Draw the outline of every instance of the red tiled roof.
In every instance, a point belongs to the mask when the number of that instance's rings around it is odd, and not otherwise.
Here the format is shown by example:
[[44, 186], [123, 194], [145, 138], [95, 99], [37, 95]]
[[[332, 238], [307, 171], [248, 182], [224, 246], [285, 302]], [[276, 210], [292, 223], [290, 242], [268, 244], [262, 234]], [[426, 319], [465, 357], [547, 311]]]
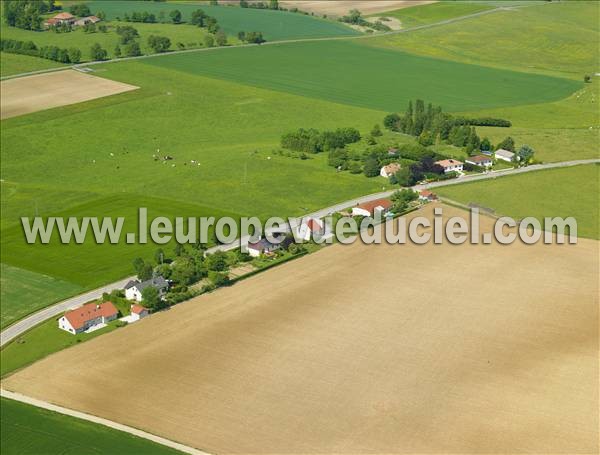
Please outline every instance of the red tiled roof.
[[443, 160], [435, 162], [435, 164], [437, 164], [445, 168], [447, 167], [459, 165], [462, 165], [463, 163], [457, 160], [451, 159], [445, 159], [447, 160]]
[[357, 207], [361, 209], [365, 210], [374, 215], [374, 211], [377, 207], [381, 207], [386, 210], [390, 208], [393, 204], [390, 200], [386, 199], [379, 199], [377, 200], [371, 201], [366, 203], [360, 204]]
[[307, 223], [307, 226], [310, 231], [320, 231], [323, 227], [323, 225], [321, 221], [313, 218], [310, 218]]
[[74, 329], [78, 329], [84, 326], [86, 322], [101, 317], [109, 318], [108, 317], [116, 316], [118, 312], [112, 302], [105, 302], [98, 305], [95, 303], [89, 303], [79, 308], [69, 311], [64, 315]]
[[58, 23], [59, 23], [59, 19], [53, 18], [51, 18], [47, 20], [44, 22], [48, 25], [54, 25]]
[[467, 161], [469, 161], [477, 163], [484, 162], [488, 162], [492, 161], [490, 157], [485, 156], [481, 155], [476, 155], [478, 156], [472, 156], [467, 159]]
[[140, 314], [145, 311], [147, 311], [147, 308], [137, 304], [133, 304], [132, 306], [131, 304], [131, 313]]
[[63, 12], [54, 16], [53, 19], [62, 20], [74, 19], [75, 16], [74, 16], [67, 12]]

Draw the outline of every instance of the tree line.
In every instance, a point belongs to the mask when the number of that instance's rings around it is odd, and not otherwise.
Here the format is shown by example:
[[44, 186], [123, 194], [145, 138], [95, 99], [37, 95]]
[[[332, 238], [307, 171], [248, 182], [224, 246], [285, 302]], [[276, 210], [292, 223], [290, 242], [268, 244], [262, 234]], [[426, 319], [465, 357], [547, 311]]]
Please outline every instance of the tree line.
[[0, 42], [0, 50], [4, 52], [38, 57], [55, 61], [62, 63], [79, 63], [81, 60], [81, 51], [77, 48], [60, 48], [56, 46], [43, 46], [38, 48], [34, 42], [30, 41], [22, 41], [10, 39], [2, 39]]
[[315, 129], [305, 129], [301, 128], [296, 131], [285, 134], [281, 137], [281, 146], [298, 152], [313, 153], [318, 153], [340, 148], [344, 148], [348, 144], [358, 142], [361, 138], [359, 131], [354, 128], [339, 128], [334, 131], [325, 131], [321, 132]]
[[383, 121], [384, 127], [392, 131], [399, 132], [417, 137], [421, 145], [428, 146], [443, 142], [449, 143], [457, 147], [464, 147], [469, 155], [476, 154], [485, 149], [482, 144], [487, 147], [490, 143], [488, 138], [481, 139], [476, 133], [475, 126], [485, 126], [510, 127], [512, 123], [508, 120], [488, 117], [478, 118], [456, 117], [444, 112], [440, 106], [433, 106], [430, 102], [426, 108], [424, 100], [417, 99], [414, 104], [410, 100], [404, 115], [393, 113], [386, 116]]

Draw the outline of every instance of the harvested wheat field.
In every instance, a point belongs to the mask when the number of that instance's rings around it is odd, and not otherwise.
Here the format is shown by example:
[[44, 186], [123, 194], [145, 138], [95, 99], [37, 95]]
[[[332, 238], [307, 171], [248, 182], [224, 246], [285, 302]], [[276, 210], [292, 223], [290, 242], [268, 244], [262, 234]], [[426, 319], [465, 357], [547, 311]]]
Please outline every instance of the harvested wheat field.
[[364, 15], [373, 14], [436, 2], [433, 0], [331, 0], [327, 1], [319, 0], [314, 1], [310, 0], [283, 0], [279, 2], [284, 8], [297, 8], [303, 11], [310, 12], [321, 15], [325, 14], [336, 16], [342, 16], [347, 14], [351, 9], [358, 9]]
[[[333, 246], [241, 282], [47, 358], [4, 380], [4, 388], [133, 426], [214, 453], [596, 453], [598, 445], [598, 241], [581, 240], [577, 246], [472, 245]], [[467, 214], [445, 206], [446, 215]], [[431, 205], [423, 211], [431, 215]]]
[[138, 87], [86, 74], [73, 70], [66, 70], [5, 80], [1, 82], [0, 118], [4, 119], [52, 108], [91, 100], [137, 89]]

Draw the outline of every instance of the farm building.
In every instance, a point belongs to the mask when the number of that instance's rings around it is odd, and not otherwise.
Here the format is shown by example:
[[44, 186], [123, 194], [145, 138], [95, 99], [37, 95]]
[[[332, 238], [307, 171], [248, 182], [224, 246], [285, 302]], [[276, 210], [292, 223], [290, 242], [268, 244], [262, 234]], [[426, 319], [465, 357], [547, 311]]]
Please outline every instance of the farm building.
[[498, 160], [502, 160], [508, 162], [513, 162], [514, 157], [515, 155], [514, 153], [504, 149], [499, 149], [495, 151], [495, 158]]
[[387, 199], [379, 199], [365, 203], [360, 204], [352, 208], [352, 216], [361, 216], [374, 217], [378, 213], [382, 215], [390, 209], [393, 205], [391, 201]]
[[267, 255], [272, 253], [280, 248], [281, 245], [275, 244], [264, 238], [256, 242], [248, 243], [247, 248], [248, 253], [253, 257], [259, 257], [262, 255]]
[[492, 159], [488, 156], [480, 155], [475, 155], [477, 156], [472, 156], [467, 158], [464, 162], [478, 166], [485, 167], [491, 167], [493, 163]]
[[133, 322], [141, 319], [147, 316], [148, 316], [149, 312], [148, 309], [142, 306], [137, 304], [133, 304], [132, 306], [131, 304], [131, 313], [130, 318]]
[[74, 21], [73, 25], [78, 26], [84, 26], [88, 24], [95, 24], [101, 21], [101, 19], [95, 16], [90, 16], [86, 17], [83, 17], [78, 19]]
[[444, 160], [436, 161], [435, 164], [439, 165], [443, 168], [445, 173], [452, 172], [461, 172], [463, 169], [463, 163], [457, 160], [451, 159], [448, 159]]
[[79, 308], [66, 312], [58, 321], [58, 327], [72, 334], [77, 334], [88, 330], [93, 327], [109, 322], [117, 318], [118, 311], [112, 302], [105, 302], [100, 304], [93, 303], [89, 303]]
[[381, 176], [385, 178], [389, 178], [390, 177], [396, 173], [401, 169], [401, 165], [397, 163], [391, 163], [381, 168], [380, 173]]
[[321, 236], [325, 235], [325, 224], [322, 220], [314, 218], [307, 218], [309, 219], [304, 219], [298, 229], [298, 237], [303, 240], [309, 241], [316, 236]]
[[161, 276], [156, 276], [147, 281], [141, 282], [138, 280], [134, 280], [127, 283], [125, 287], [125, 295], [128, 300], [134, 300], [140, 302], [142, 301], [142, 293], [145, 288], [152, 286], [156, 288], [158, 292], [161, 297], [168, 289], [169, 285], [167, 281]]
[[437, 195], [431, 191], [424, 189], [426, 190], [421, 190], [419, 193], [419, 199], [426, 201], [434, 201], [438, 199]]

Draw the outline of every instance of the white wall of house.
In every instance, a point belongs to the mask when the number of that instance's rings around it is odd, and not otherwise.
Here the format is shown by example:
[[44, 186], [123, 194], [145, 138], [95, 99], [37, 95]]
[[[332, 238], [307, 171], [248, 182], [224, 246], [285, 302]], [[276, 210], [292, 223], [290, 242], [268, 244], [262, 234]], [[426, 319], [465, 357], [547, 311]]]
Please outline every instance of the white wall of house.
[[136, 286], [134, 286], [130, 288], [125, 290], [125, 297], [129, 300], [134, 300], [140, 302], [142, 301], [142, 297], [141, 293]]
[[65, 316], [62, 316], [58, 321], [58, 327], [61, 329], [73, 334], [76, 334], [77, 332], [72, 326], [68, 320]]
[[462, 172], [463, 170], [463, 164], [458, 164], [456, 165], [451, 165], [444, 168], [444, 172], [446, 173], [453, 172]]
[[370, 217], [371, 215], [372, 214], [368, 211], [362, 208], [358, 207], [353, 207], [352, 210], [352, 216], [361, 216]]

